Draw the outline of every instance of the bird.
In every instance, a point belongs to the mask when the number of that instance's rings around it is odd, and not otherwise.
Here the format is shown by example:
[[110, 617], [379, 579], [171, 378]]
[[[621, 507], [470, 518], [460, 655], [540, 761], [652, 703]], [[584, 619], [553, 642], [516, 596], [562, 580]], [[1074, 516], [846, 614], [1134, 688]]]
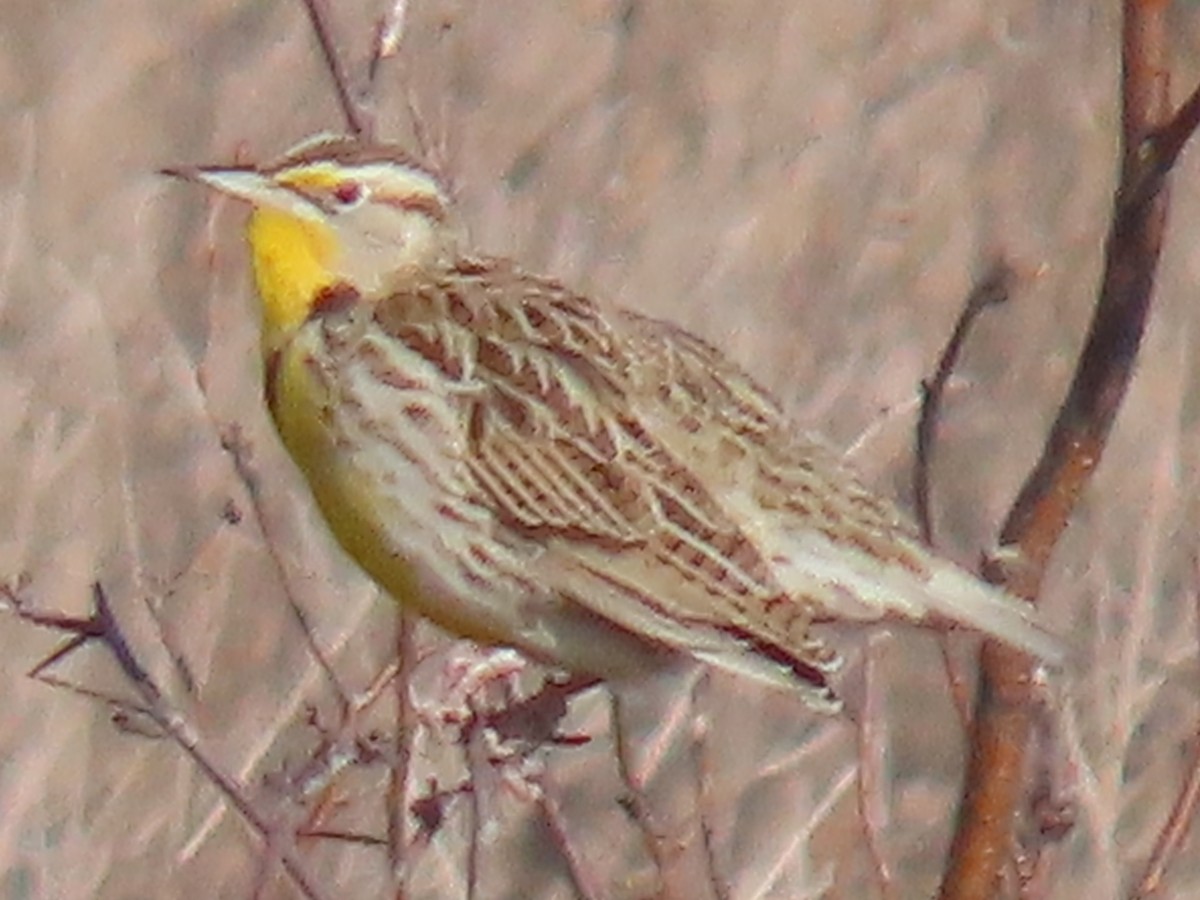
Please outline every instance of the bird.
[[869, 490], [823, 441], [797, 430], [768, 391], [712, 344], [667, 321], [593, 300], [556, 279], [532, 273], [507, 258], [472, 254], [448, 189], [438, 176], [397, 145], [320, 133], [269, 164], [177, 167], [163, 171], [249, 205], [246, 236], [260, 308], [264, 398], [283, 444], [303, 475], [330, 531], [351, 558], [391, 597], [452, 633], [488, 645], [509, 646], [553, 666], [618, 682], [690, 658], [752, 681], [797, 693], [812, 710], [833, 714], [842, 707], [831, 681], [843, 658], [821, 633], [821, 623], [896, 621], [965, 625], [1053, 665], [1062, 662], [1062, 645], [1028, 605], [928, 549], [899, 507]]

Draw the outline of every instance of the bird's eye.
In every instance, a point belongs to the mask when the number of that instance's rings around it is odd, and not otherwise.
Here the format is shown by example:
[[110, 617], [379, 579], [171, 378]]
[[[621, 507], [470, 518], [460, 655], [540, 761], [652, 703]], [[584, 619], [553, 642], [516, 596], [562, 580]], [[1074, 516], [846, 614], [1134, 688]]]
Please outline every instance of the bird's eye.
[[351, 206], [357, 203], [362, 199], [364, 192], [363, 186], [360, 183], [352, 181], [344, 181], [337, 185], [332, 192], [333, 197], [340, 205], [347, 206]]

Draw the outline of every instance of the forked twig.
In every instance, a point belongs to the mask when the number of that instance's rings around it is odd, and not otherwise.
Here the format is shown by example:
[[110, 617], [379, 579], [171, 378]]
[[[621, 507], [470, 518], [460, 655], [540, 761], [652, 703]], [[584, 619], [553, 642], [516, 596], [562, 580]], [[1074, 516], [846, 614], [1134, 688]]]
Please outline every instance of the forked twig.
[[[1007, 301], [1016, 276], [1011, 266], [1003, 259], [996, 259], [973, 287], [964, 304], [950, 337], [943, 348], [932, 376], [922, 380], [920, 388], [921, 400], [916, 429], [916, 452], [913, 470], [913, 486], [915, 513], [922, 540], [929, 546], [934, 546], [931, 473], [938, 427], [943, 401], [967, 339], [981, 315], [988, 309]], [[945, 636], [939, 636], [939, 645], [944, 669], [958, 715], [964, 727], [969, 725], [971, 717], [970, 703], [965, 683], [954, 662]]]
[[1200, 125], [1200, 85], [1198, 85], [1167, 124], [1146, 138], [1139, 150], [1142, 157], [1143, 167], [1137, 178], [1118, 201], [1131, 208], [1142, 206], [1160, 190], [1186, 144]]
[[19, 590], [8, 586], [0, 587], [0, 596], [20, 619], [70, 636], [68, 640], [31, 670], [31, 677], [43, 677], [48, 669], [88, 643], [98, 642], [108, 650], [141, 702], [135, 707], [100, 695], [88, 688], [78, 688], [78, 693], [102, 699], [119, 708], [134, 709], [174, 742], [221, 793], [267, 847], [272, 847], [281, 865], [302, 895], [310, 900], [322, 900], [324, 895], [308, 875], [294, 849], [278, 840], [279, 828], [260, 813], [246, 795], [243, 786], [225, 773], [207, 753], [192, 726], [167, 700], [153, 678], [137, 658], [114, 615], [103, 586], [96, 582], [93, 586], [93, 610], [87, 618], [76, 618], [33, 610]]
[[[1161, 0], [1125, 0], [1122, 51], [1122, 170], [1109, 234], [1101, 293], [1074, 378], [1039, 460], [1022, 489], [1000, 534], [1000, 553], [985, 565], [986, 577], [1032, 602], [1037, 596], [1051, 554], [1080, 495], [1099, 462], [1119, 406], [1125, 394], [1146, 323], [1164, 229], [1167, 204], [1164, 173], [1147, 175], [1157, 170], [1145, 151], [1147, 140], [1164, 133], [1174, 134], [1168, 99], [1166, 3]], [[1024, 795], [1025, 757], [1033, 726], [1034, 660], [995, 641], [986, 641], [981, 652], [981, 674], [964, 798], [940, 896], [947, 899], [994, 896], [999, 874], [1012, 853], [1014, 824]]]

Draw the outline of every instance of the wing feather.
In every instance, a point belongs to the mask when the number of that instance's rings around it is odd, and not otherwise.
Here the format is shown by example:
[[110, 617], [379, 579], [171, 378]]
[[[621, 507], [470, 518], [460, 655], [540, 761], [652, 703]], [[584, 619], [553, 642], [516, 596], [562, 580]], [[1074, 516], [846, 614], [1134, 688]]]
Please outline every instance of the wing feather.
[[464, 431], [460, 454], [480, 503], [490, 509], [500, 527], [534, 541], [541, 550], [529, 562], [538, 580], [625, 628], [736, 671], [754, 670], [763, 679], [799, 678], [816, 697], [830, 697], [824, 677], [839, 661], [810, 631], [814, 620], [842, 616], [871, 619], [893, 614], [917, 619], [933, 611], [991, 631], [1030, 649], [1046, 650], [1051, 644], [1027, 613], [998, 591], [966, 592], [963, 610], [954, 599], [970, 576], [930, 557], [896, 507], [871, 495], [822, 445], [794, 434], [775, 403], [753, 380], [705, 342], [666, 323], [629, 313], [602, 314], [591, 302], [554, 282], [525, 274], [505, 262], [467, 262], [440, 284], [381, 303], [373, 318], [390, 339], [404, 342], [465, 383], [457, 399]]

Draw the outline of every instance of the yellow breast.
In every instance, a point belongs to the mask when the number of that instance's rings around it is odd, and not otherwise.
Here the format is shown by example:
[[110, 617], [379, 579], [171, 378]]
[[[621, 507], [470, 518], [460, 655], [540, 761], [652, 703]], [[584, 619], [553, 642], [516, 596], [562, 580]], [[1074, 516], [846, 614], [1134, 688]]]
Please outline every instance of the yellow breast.
[[380, 517], [377, 490], [354, 467], [355, 448], [346, 446], [345, 436], [338, 433], [336, 398], [330, 395], [323, 380], [316, 376], [315, 367], [321, 364], [311, 345], [316, 339], [316, 328], [298, 330], [276, 353], [268, 363], [268, 403], [278, 431], [292, 458], [305, 476], [327, 524], [346, 552], [401, 603], [424, 607], [409, 564], [395, 553]]
[[[329, 528], [344, 550], [400, 604], [416, 611], [447, 630], [484, 643], [511, 643], [513, 631], [497, 624], [495, 616], [472, 611], [470, 600], [449, 603], [423, 586], [411, 562], [402, 552], [395, 528], [411, 518], [400, 506], [395, 489], [378, 481], [378, 455], [389, 456], [389, 448], [369, 444], [346, 420], [345, 397], [334, 393], [352, 379], [350, 374], [335, 368], [335, 361], [322, 347], [321, 322], [313, 322], [296, 330], [268, 361], [267, 400], [278, 431], [291, 457], [305, 476]], [[391, 411], [379, 408], [373, 414], [386, 417]], [[421, 492], [415, 483], [413, 495]], [[365, 464], [376, 457], [375, 465]]]

